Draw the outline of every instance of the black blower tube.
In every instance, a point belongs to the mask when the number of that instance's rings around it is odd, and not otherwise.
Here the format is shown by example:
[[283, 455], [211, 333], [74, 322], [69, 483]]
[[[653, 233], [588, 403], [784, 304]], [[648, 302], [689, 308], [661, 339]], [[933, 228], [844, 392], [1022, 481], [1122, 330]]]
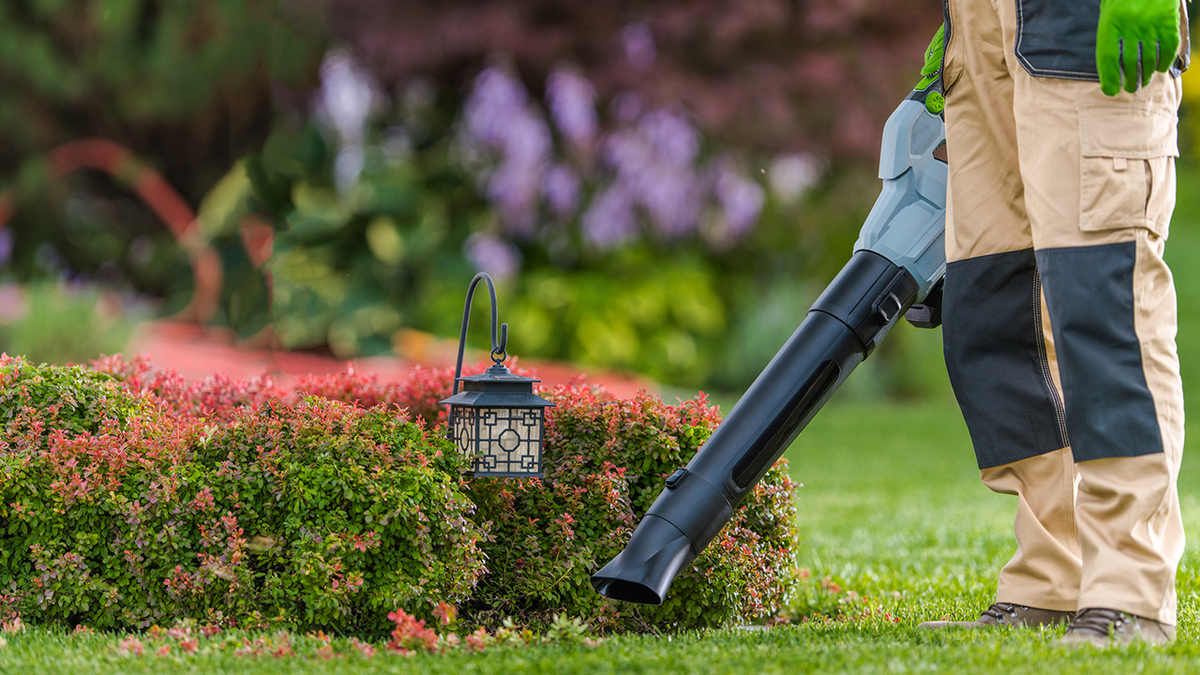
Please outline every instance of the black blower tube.
[[601, 594], [612, 599], [659, 606], [679, 570], [696, 558], [729, 520], [734, 509], [790, 445], [850, 373], [868, 355], [916, 299], [919, 286], [909, 273], [874, 252], [863, 250], [856, 253], [816, 301], [801, 324], [687, 466], [674, 472], [667, 480], [665, 489], [647, 512], [622, 552], [590, 578], [593, 586]]

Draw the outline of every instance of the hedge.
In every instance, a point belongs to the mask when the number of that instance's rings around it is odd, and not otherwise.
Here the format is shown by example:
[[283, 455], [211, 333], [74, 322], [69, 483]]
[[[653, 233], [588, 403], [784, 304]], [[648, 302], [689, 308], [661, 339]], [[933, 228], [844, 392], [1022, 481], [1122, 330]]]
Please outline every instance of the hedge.
[[171, 371], [154, 371], [144, 359], [103, 358], [90, 368], [42, 366], [3, 356], [0, 372], [0, 613], [25, 620], [118, 629], [165, 625], [184, 618], [226, 626], [282, 625], [363, 635], [383, 635], [395, 610], [431, 620], [439, 602], [457, 606], [464, 625], [496, 627], [506, 619], [545, 627], [558, 615], [578, 617], [600, 631], [684, 629], [727, 625], [772, 615], [784, 605], [794, 582], [794, 487], [781, 464], [772, 469], [709, 548], [679, 575], [663, 607], [645, 608], [608, 601], [592, 591], [587, 577], [618, 552], [671, 471], [687, 462], [721, 420], [703, 397], [671, 406], [646, 393], [624, 401], [578, 382], [542, 393], [557, 404], [547, 416], [544, 479], [476, 479], [466, 476], [467, 464], [443, 437], [438, 400], [450, 394], [450, 371], [420, 369], [405, 381], [388, 383], [354, 371], [307, 379], [294, 391], [282, 390], [265, 377], [245, 382], [217, 377], [189, 385]]

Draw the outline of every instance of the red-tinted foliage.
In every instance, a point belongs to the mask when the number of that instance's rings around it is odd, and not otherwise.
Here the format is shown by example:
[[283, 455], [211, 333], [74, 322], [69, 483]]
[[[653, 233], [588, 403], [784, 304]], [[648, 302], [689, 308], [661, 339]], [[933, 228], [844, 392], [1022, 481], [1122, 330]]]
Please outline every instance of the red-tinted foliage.
[[[793, 584], [794, 486], [781, 465], [771, 470], [704, 553], [680, 574], [662, 608], [637, 608], [605, 600], [590, 589], [589, 575], [618, 553], [671, 471], [686, 463], [720, 423], [720, 414], [703, 396], [671, 406], [646, 392], [623, 400], [579, 381], [550, 390], [545, 441], [545, 476], [540, 479], [463, 479], [466, 462], [432, 427], [442, 415], [437, 402], [450, 395], [451, 372], [419, 369], [408, 379], [390, 383], [354, 370], [304, 380], [297, 393], [283, 391], [264, 377], [243, 383], [219, 376], [188, 386], [174, 373], [154, 372], [144, 359], [109, 358], [95, 364], [95, 371], [30, 366], [21, 360], [0, 361], [0, 420], [6, 425], [0, 452], [0, 549], [10, 557], [0, 587], [15, 589], [0, 598], [0, 613], [107, 628], [136, 627], [187, 617], [213, 625], [294, 625], [393, 633], [389, 648], [404, 652], [443, 648], [425, 620], [455, 623], [455, 604], [468, 624], [494, 624], [506, 615], [549, 626], [556, 616], [577, 617], [604, 631], [717, 626], [778, 612]], [[469, 648], [483, 648], [491, 639], [486, 631], [463, 638]], [[257, 653], [291, 647], [274, 644], [245, 647]]]
[[[127, 377], [124, 389], [107, 376], [77, 368], [34, 367], [11, 359], [0, 365], [0, 376], [13, 384], [0, 398], [5, 444], [0, 450], [0, 550], [7, 562], [0, 571], [0, 586], [13, 592], [0, 598], [0, 614], [16, 613], [32, 621], [65, 621], [109, 629], [141, 627], [185, 617], [220, 625], [298, 625], [382, 634], [387, 613], [398, 608], [429, 616], [434, 602], [465, 600], [485, 569], [478, 542], [487, 535], [468, 518], [474, 507], [458, 486], [465, 465], [445, 441], [379, 406], [371, 409], [323, 399], [274, 398], [274, 387], [215, 378], [191, 387], [157, 387], [174, 379], [109, 360], [110, 372]], [[51, 393], [64, 403], [36, 406]]]
[[[451, 396], [454, 377], [453, 368], [430, 368], [415, 366], [408, 378], [384, 383], [375, 373], [360, 373], [349, 363], [346, 371], [330, 375], [308, 376], [300, 380], [296, 390], [302, 394], [353, 403], [366, 407], [382, 405], [404, 409], [414, 419], [423, 420], [428, 429], [447, 421], [447, 407], [439, 402]], [[518, 359], [512, 356], [506, 365], [516, 374], [526, 377], [535, 377], [535, 372], [517, 365]], [[463, 376], [482, 373], [490, 364], [464, 365]]]

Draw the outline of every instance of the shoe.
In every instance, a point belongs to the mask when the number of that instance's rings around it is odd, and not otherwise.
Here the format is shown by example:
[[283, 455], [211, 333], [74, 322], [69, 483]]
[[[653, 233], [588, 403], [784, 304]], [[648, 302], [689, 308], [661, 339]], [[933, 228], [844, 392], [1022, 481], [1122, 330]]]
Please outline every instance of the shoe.
[[1151, 644], [1159, 645], [1168, 643], [1174, 639], [1175, 627], [1146, 618], [1106, 608], [1088, 608], [1080, 611], [1072, 621], [1066, 633], [1061, 639], [1061, 644], [1069, 646], [1079, 646], [1085, 644], [1103, 647], [1113, 644], [1125, 644], [1138, 640], [1143, 640]]
[[1007, 603], [997, 602], [984, 611], [977, 621], [930, 621], [919, 624], [919, 628], [938, 629], [954, 627], [979, 628], [998, 626], [1028, 627], [1049, 626], [1070, 623], [1074, 617], [1074, 612], [1041, 609]]

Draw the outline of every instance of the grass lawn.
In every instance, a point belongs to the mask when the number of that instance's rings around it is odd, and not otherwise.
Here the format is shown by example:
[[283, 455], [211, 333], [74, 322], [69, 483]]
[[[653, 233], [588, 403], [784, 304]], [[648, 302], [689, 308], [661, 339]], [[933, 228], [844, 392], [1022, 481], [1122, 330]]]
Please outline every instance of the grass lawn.
[[[1011, 528], [1016, 499], [991, 494], [979, 482], [965, 427], [949, 393], [910, 405], [842, 397], [820, 414], [788, 454], [793, 474], [800, 482], [800, 565], [809, 572], [794, 603], [795, 624], [764, 630], [736, 630], [662, 637], [634, 636], [608, 639], [597, 647], [492, 648], [481, 654], [419, 655], [407, 658], [379, 651], [372, 659], [357, 653], [327, 662], [320, 657], [318, 640], [296, 636], [291, 659], [237, 656], [229, 646], [241, 636], [227, 634], [201, 644], [196, 655], [130, 656], [118, 652], [118, 636], [96, 634], [73, 637], [59, 631], [32, 629], [3, 635], [8, 644], [0, 648], [0, 674], [22, 672], [115, 673], [119, 672], [296, 673], [514, 673], [786, 673], [811, 672], [898, 673], [925, 671], [1047, 673], [1200, 672], [1200, 548], [1190, 543], [1179, 573], [1180, 620], [1178, 641], [1167, 647], [1068, 651], [1054, 644], [1061, 631], [924, 632], [915, 627], [920, 621], [944, 617], [972, 619], [992, 600], [996, 572], [1014, 550]], [[1195, 392], [1200, 370], [1200, 173], [1190, 169], [1181, 174], [1179, 211], [1169, 252], [1180, 293], [1181, 354], [1186, 385]], [[1200, 459], [1190, 447], [1179, 482], [1186, 527], [1195, 536], [1200, 530]], [[355, 652], [347, 641], [333, 640], [338, 652]], [[1188, 438], [1200, 438], [1200, 429], [1191, 423]], [[936, 332], [920, 339], [938, 340]]]
[[[318, 656], [319, 640], [293, 637], [295, 656], [284, 659], [237, 656], [233, 647], [219, 648], [220, 640], [237, 641], [240, 635], [226, 635], [202, 645], [197, 654], [121, 656], [116, 635], [73, 636], [40, 628], [5, 634], [8, 644], [0, 649], [0, 672], [141, 673], [203, 672], [208, 673], [512, 673], [759, 673], [840, 672], [869, 673], [1010, 671], [1103, 673], [1200, 671], [1200, 636], [1196, 548], [1190, 546], [1180, 576], [1181, 616], [1180, 639], [1170, 647], [1071, 652], [1054, 645], [1060, 631], [926, 632], [915, 629], [918, 622], [937, 617], [972, 618], [992, 600], [995, 573], [1012, 552], [1011, 522], [1015, 500], [992, 494], [979, 484], [965, 431], [952, 400], [940, 400], [909, 406], [886, 403], [840, 402], [822, 413], [791, 451], [793, 473], [806, 485], [800, 491], [801, 566], [810, 571], [794, 607], [811, 620], [764, 630], [736, 630], [665, 637], [635, 636], [608, 639], [598, 647], [492, 648], [480, 654], [419, 655], [407, 658], [379, 651], [372, 659], [356, 654], [327, 662]], [[1191, 532], [1200, 531], [1200, 465], [1190, 460], [1180, 482], [1186, 521]], [[333, 640], [337, 652], [354, 652], [346, 641]]]

